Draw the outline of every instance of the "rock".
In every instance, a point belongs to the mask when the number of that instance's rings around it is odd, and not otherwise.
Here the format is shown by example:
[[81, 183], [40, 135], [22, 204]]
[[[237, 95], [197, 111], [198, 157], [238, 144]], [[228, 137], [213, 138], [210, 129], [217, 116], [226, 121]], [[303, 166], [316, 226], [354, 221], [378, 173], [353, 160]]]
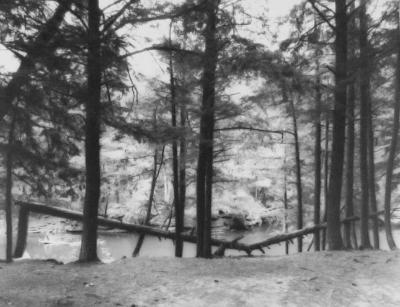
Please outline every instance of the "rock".
[[246, 224], [246, 220], [244, 216], [240, 215], [233, 215], [229, 221], [228, 219], [228, 225], [230, 229], [237, 230], [246, 230], [249, 228]]

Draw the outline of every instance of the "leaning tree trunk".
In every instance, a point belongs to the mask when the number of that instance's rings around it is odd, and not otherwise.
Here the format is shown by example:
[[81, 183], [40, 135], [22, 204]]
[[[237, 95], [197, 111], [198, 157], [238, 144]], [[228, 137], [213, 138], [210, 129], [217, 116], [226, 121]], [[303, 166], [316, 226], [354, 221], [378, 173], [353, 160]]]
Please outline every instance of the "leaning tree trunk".
[[335, 74], [335, 99], [333, 115], [332, 150], [331, 163], [327, 215], [327, 234], [328, 248], [331, 250], [338, 250], [343, 249], [343, 243], [341, 235], [340, 214], [341, 195], [343, 174], [344, 154], [345, 131], [346, 113], [346, 103], [347, 95], [346, 91], [347, 75], [347, 7], [346, 0], [335, 0], [336, 6], [336, 10], [335, 19], [336, 23], [335, 32], [335, 61], [336, 65]]
[[[159, 175], [163, 164], [164, 158], [164, 153], [165, 147], [163, 146], [161, 154], [159, 166], [158, 163], [158, 148], [156, 147], [154, 152], [153, 161], [152, 179], [151, 184], [147, 210], [144, 225], [148, 226], [151, 218], [151, 212], [152, 210], [155, 191], [156, 186]], [[132, 254], [133, 257], [137, 257], [139, 254], [145, 238], [145, 234], [140, 234], [139, 238], [137, 242], [134, 250]]]
[[384, 203], [385, 215], [384, 214], [386, 236], [389, 248], [392, 250], [396, 249], [396, 244], [393, 237], [391, 223], [391, 204], [392, 182], [394, 164], [396, 156], [397, 150], [397, 146], [400, 124], [400, 56], [400, 4], [398, 10], [398, 20], [397, 37], [396, 35], [397, 40], [396, 44], [397, 48], [396, 72], [395, 79], [394, 109], [394, 113], [392, 135], [386, 172], [385, 193]]
[[359, 14], [360, 24], [360, 72], [360, 159], [361, 193], [361, 244], [360, 248], [364, 249], [371, 248], [369, 237], [368, 217], [369, 213], [369, 190], [368, 179], [369, 175], [368, 168], [368, 110], [369, 88], [369, 82], [368, 77], [369, 71], [368, 67], [367, 38], [366, 4], [366, 0], [362, 0], [360, 8], [360, 16]]
[[218, 2], [211, 0], [206, 0], [204, 5], [207, 21], [206, 27], [204, 32], [205, 44], [205, 50], [203, 64], [202, 91], [203, 91], [200, 124], [200, 134], [196, 192], [197, 196], [197, 257], [211, 258], [211, 216], [212, 194], [213, 164], [213, 137], [215, 121], [214, 116], [215, 94], [216, 70], [217, 58], [218, 54], [216, 32]]
[[100, 13], [98, 0], [89, 0], [88, 5], [89, 22], [88, 37], [88, 58], [87, 62], [88, 88], [86, 100], [85, 150], [86, 176], [86, 187], [84, 207], [83, 214], [84, 212], [82, 239], [79, 260], [83, 262], [98, 261], [97, 250], [97, 222], [100, 191], [100, 116], [101, 68], [100, 41]]
[[[300, 148], [299, 143], [298, 132], [296, 112], [292, 96], [289, 101], [290, 105], [293, 124], [295, 147], [296, 174], [297, 202], [298, 200], [297, 223], [297, 228], [299, 229], [303, 228], [303, 212], [302, 189], [301, 165], [300, 152]], [[302, 252], [302, 248], [303, 242], [301, 235], [298, 239], [298, 252]]]

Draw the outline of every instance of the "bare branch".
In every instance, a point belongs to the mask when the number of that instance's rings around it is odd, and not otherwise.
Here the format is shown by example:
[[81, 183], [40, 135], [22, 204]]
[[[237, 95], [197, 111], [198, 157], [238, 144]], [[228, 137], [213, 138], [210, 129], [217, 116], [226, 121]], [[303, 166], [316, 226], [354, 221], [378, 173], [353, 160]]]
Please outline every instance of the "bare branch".
[[285, 134], [289, 134], [293, 135], [294, 134], [292, 131], [284, 130], [272, 130], [266, 129], [256, 128], [249, 126], [243, 126], [239, 125], [237, 126], [229, 127], [217, 128], [213, 131], [223, 131], [242, 130], [247, 130], [259, 132], [269, 133], [274, 134], [278, 134], [282, 136]]
[[159, 44], [157, 45], [153, 45], [149, 47], [145, 48], [125, 54], [120, 56], [121, 59], [141, 53], [148, 51], [156, 50], [157, 51], [172, 51], [198, 56], [202, 56], [203, 54], [202, 52], [194, 51], [193, 50], [183, 49], [176, 47], [168, 45]]
[[312, 6], [314, 10], [315, 10], [322, 20], [324, 20], [332, 30], [335, 30], [335, 26], [331, 23], [331, 19], [330, 19], [320, 10], [316, 4], [316, 0], [307, 0]]
[[139, 0], [131, 0], [127, 2], [119, 11], [109, 18], [107, 22], [106, 21], [102, 30], [103, 34], [105, 32], [120, 18], [127, 8], [136, 2], [139, 2]]

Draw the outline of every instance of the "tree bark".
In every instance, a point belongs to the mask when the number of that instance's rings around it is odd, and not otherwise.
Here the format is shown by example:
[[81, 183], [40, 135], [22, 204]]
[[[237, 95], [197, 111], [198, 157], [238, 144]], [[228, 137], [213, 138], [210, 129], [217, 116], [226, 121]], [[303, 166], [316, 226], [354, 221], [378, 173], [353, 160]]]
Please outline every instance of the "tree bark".
[[11, 107], [14, 100], [18, 95], [22, 86], [29, 81], [29, 74], [35, 70], [35, 64], [44, 54], [49, 52], [53, 47], [49, 46], [49, 44], [54, 37], [73, 1], [71, 0], [58, 1], [60, 2], [53, 15], [43, 26], [35, 39], [27, 49], [27, 55], [22, 59], [18, 70], [14, 73], [12, 78], [2, 92], [0, 92], [0, 120], [2, 120]]
[[[288, 223], [287, 214], [288, 208], [287, 189], [287, 182], [286, 169], [283, 171], [285, 172], [284, 177], [284, 210], [285, 208], [284, 215], [284, 232], [287, 233], [288, 231]], [[285, 244], [285, 254], [288, 255], [289, 253], [289, 241], [286, 241]], [[285, 162], [285, 169], [286, 167], [286, 161]], [[286, 159], [286, 157], [284, 158]]]
[[392, 250], [396, 249], [396, 244], [394, 240], [392, 232], [391, 219], [391, 204], [392, 182], [394, 165], [397, 151], [397, 147], [400, 124], [400, 5], [398, 5], [397, 24], [398, 22], [397, 31], [396, 39], [397, 37], [396, 46], [397, 55], [396, 64], [395, 82], [394, 86], [395, 90], [394, 97], [394, 113], [392, 133], [386, 172], [385, 192], [384, 203], [385, 214], [384, 214], [386, 238], [388, 243], [389, 248]]
[[[184, 223], [186, 192], [186, 157], [187, 149], [186, 138], [185, 134], [181, 134], [180, 140], [179, 165], [179, 188], [180, 210], [180, 215], [182, 219], [181, 231], [185, 230], [184, 229]], [[186, 107], [184, 103], [185, 102], [181, 102], [180, 107], [180, 126], [183, 130], [186, 126]]]
[[369, 213], [369, 185], [368, 180], [369, 176], [368, 161], [368, 110], [369, 88], [369, 82], [368, 77], [369, 71], [368, 67], [367, 38], [366, 4], [366, 0], [361, 0], [361, 3], [359, 11], [360, 27], [360, 34], [359, 38], [360, 44], [360, 118], [360, 164], [361, 186], [361, 244], [360, 248], [365, 249], [371, 248], [369, 237], [368, 217]]
[[205, 52], [203, 62], [204, 68], [202, 80], [202, 92], [203, 90], [200, 125], [200, 134], [196, 192], [197, 196], [197, 234], [198, 238], [197, 249], [197, 257], [211, 258], [211, 216], [212, 194], [213, 164], [213, 136], [215, 121], [214, 116], [215, 94], [216, 72], [216, 68], [218, 52], [217, 47], [216, 31], [218, 3], [215, 1], [207, 0], [204, 5], [207, 18], [206, 28], [204, 32], [205, 42]]
[[98, 0], [89, 0], [88, 5], [89, 18], [88, 41], [88, 58], [87, 62], [88, 90], [86, 100], [85, 151], [86, 175], [86, 187], [84, 207], [83, 232], [79, 260], [83, 262], [98, 261], [97, 250], [97, 225], [100, 189], [100, 127], [101, 107], [100, 103], [101, 81], [101, 71], [100, 36], [100, 12]]
[[[180, 186], [179, 169], [178, 146], [178, 140], [175, 138], [172, 142], [172, 161], [173, 183], [174, 202], [175, 216], [175, 229], [176, 233], [175, 252], [175, 257], [182, 257], [183, 249], [183, 241], [181, 238], [181, 234], [183, 230], [183, 225], [182, 204], [180, 198], [180, 194], [179, 190]], [[177, 109], [175, 80], [173, 66], [173, 60], [172, 53], [171, 51], [169, 61], [170, 85], [171, 113], [171, 119], [172, 127], [177, 128]], [[170, 28], [170, 45], [171, 43], [171, 26]]]
[[[356, 28], [355, 18], [352, 17], [349, 28], [348, 37], [350, 43], [349, 50], [349, 59], [351, 68], [349, 69], [350, 79], [348, 86], [348, 93], [347, 116], [346, 161], [346, 181], [345, 210], [346, 217], [354, 216], [354, 163], [355, 141], [355, 101], [356, 97], [355, 80], [356, 70], [354, 69], [356, 58], [355, 51], [354, 37], [350, 31]], [[344, 224], [344, 245], [346, 249], [352, 249], [353, 246], [351, 238], [354, 230], [354, 223], [350, 222]], [[351, 11], [353, 12], [355, 8], [354, 1], [351, 6]]]
[[29, 213], [29, 209], [25, 207], [21, 206], [19, 210], [18, 225], [18, 229], [17, 240], [14, 255], [15, 258], [19, 258], [22, 257], [26, 247], [27, 237], [28, 233]]
[[12, 233], [12, 202], [13, 204], [12, 193], [13, 182], [12, 178], [13, 162], [13, 157], [12, 146], [14, 142], [14, 134], [15, 120], [13, 117], [9, 128], [8, 143], [9, 147], [6, 156], [6, 184], [5, 207], [6, 229], [6, 262], [12, 262], [12, 254], [13, 254], [12, 250], [13, 246]]
[[[373, 120], [371, 94], [371, 80], [371, 66], [369, 63], [372, 56], [370, 52], [368, 36], [368, 26], [366, 9], [367, 1], [363, 0], [363, 4], [364, 8], [361, 9], [360, 14], [363, 14], [363, 20], [360, 24], [360, 30], [364, 40], [365, 48], [364, 52], [360, 51], [361, 63], [365, 74], [366, 82], [366, 92], [367, 122], [368, 128], [367, 132], [368, 160], [368, 188], [369, 192], [370, 208], [373, 213], [378, 211], [377, 204], [375, 178], [375, 154], [374, 141]], [[373, 241], [374, 249], [379, 249], [379, 226], [378, 217], [376, 216], [372, 219]]]
[[[316, 55], [317, 63], [316, 76], [315, 97], [315, 101], [316, 105], [315, 110], [315, 134], [314, 155], [315, 159], [314, 164], [314, 177], [315, 175], [314, 184], [314, 225], [320, 224], [321, 206], [321, 183], [322, 179], [321, 172], [321, 104], [322, 106], [321, 91], [320, 64], [318, 58], [319, 54], [319, 50], [317, 48]], [[320, 251], [320, 230], [316, 230], [313, 238], [315, 251]]]
[[[371, 102], [371, 96], [369, 93], [368, 106], [368, 170], [368, 175], [370, 202], [371, 206], [370, 208], [373, 214], [378, 211], [376, 194], [375, 175], [375, 158], [374, 137], [373, 124]], [[379, 234], [379, 221], [377, 216], [372, 219], [373, 241], [373, 245], [375, 249], [380, 249]]]
[[[289, 102], [290, 104], [292, 118], [294, 134], [295, 148], [296, 174], [297, 201], [298, 202], [297, 219], [297, 228], [299, 229], [303, 228], [303, 212], [302, 189], [301, 165], [300, 150], [298, 134], [297, 119], [293, 98], [290, 98]], [[301, 236], [298, 239], [298, 252], [302, 252], [303, 240]]]
[[335, 61], [336, 65], [335, 74], [335, 99], [333, 115], [332, 150], [331, 163], [327, 215], [327, 234], [328, 248], [331, 250], [338, 250], [343, 249], [343, 243], [341, 235], [340, 222], [340, 210], [344, 157], [345, 128], [346, 116], [346, 103], [347, 95], [346, 91], [347, 73], [347, 7], [346, 0], [335, 0], [336, 7], [335, 22], [336, 20], [335, 35]]
[[[347, 155], [346, 159], [347, 163], [346, 168], [346, 194], [345, 203], [346, 208], [345, 213], [346, 217], [354, 216], [354, 203], [353, 199], [354, 195], [354, 161], [355, 139], [354, 113], [355, 103], [355, 90], [354, 83], [349, 85], [348, 110], [348, 115], [347, 138]], [[354, 226], [351, 222], [344, 225], [344, 244], [346, 249], [352, 249], [353, 247], [351, 240], [352, 232]]]
[[[323, 217], [323, 222], [327, 221], [328, 196], [329, 186], [329, 129], [330, 131], [329, 125], [330, 127], [329, 113], [326, 114], [325, 123], [325, 144], [324, 148], [325, 152], [324, 159], [324, 196], [325, 200], [324, 201], [325, 209]], [[326, 250], [326, 229], [325, 227], [322, 231], [322, 240], [321, 244], [322, 250]]]

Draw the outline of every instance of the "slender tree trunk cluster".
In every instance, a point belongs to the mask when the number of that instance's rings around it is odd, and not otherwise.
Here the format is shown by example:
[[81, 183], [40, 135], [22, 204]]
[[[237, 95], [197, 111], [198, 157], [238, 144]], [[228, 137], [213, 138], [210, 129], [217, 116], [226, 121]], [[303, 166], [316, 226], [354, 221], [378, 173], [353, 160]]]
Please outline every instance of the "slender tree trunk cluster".
[[[347, 123], [346, 156], [346, 182], [345, 209], [346, 218], [354, 215], [354, 172], [355, 128], [354, 124], [356, 101], [356, 80], [359, 81], [360, 118], [359, 125], [360, 134], [359, 163], [361, 189], [360, 248], [365, 249], [372, 248], [369, 236], [370, 224], [368, 219], [372, 216], [373, 247], [379, 249], [380, 244], [379, 239], [378, 208], [375, 183], [374, 130], [371, 95], [371, 55], [368, 36], [368, 29], [367, 0], [360, 0], [360, 5], [356, 11], [354, 2], [347, 4], [345, 0], [335, 0], [335, 26], [331, 25], [335, 32], [335, 97], [333, 119], [332, 150], [327, 209], [327, 227], [328, 247], [333, 250], [353, 247], [358, 245], [353, 223], [346, 223], [344, 229], [344, 243], [341, 236], [341, 230], [339, 224], [341, 212], [341, 190], [344, 160], [345, 128]], [[396, 108], [391, 148], [388, 162], [385, 201], [386, 218], [385, 222], [388, 233], [391, 233], [390, 224], [390, 196], [393, 165], [396, 151], [398, 127]], [[358, 34], [359, 62], [356, 61], [357, 47], [353, 35], [348, 31], [356, 28], [355, 12], [358, 12], [359, 25]], [[389, 246], [393, 246], [391, 240], [388, 234]], [[348, 6], [352, 11], [351, 15], [347, 13]], [[353, 68], [349, 69], [348, 63], [353, 63]], [[316, 182], [315, 189], [319, 188]]]
[[398, 5], [397, 23], [398, 23], [396, 39], [396, 52], [397, 54], [395, 72], [395, 83], [394, 108], [394, 112], [392, 134], [387, 165], [386, 174], [385, 191], [384, 206], [385, 212], [384, 216], [385, 222], [385, 229], [387, 241], [390, 249], [396, 249], [396, 244], [393, 237], [391, 225], [391, 198], [392, 188], [393, 172], [398, 145], [397, 146], [400, 124], [400, 5]]

